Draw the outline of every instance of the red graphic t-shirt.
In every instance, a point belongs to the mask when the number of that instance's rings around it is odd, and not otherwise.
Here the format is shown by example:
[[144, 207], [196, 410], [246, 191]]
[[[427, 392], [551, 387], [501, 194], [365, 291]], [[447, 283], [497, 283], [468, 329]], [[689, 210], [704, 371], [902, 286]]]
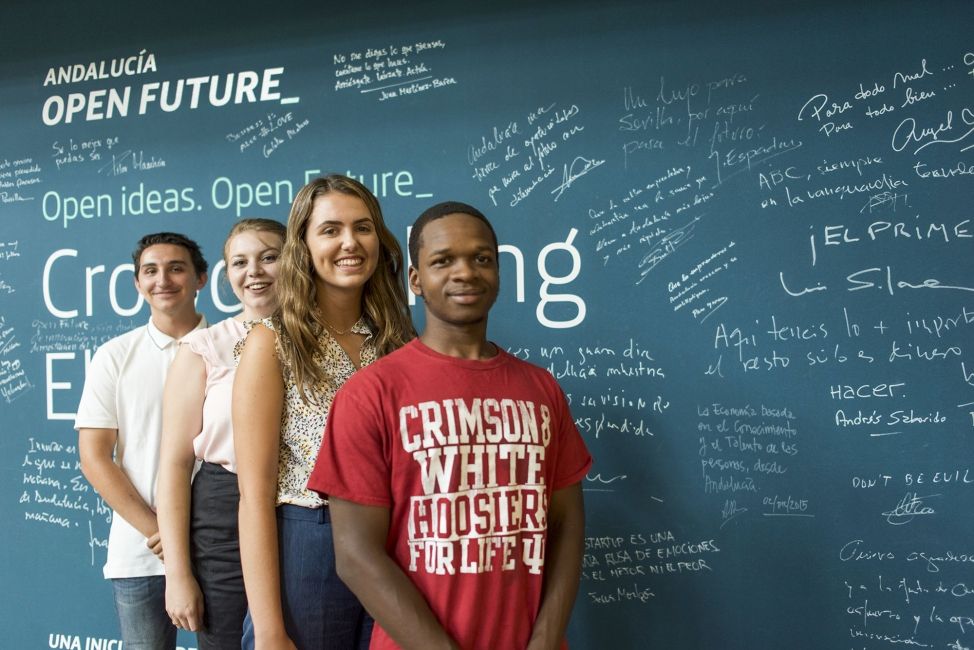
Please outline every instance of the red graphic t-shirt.
[[[307, 486], [314, 491], [362, 504], [390, 508], [389, 553], [418, 588], [445, 629], [465, 650], [525, 648], [539, 609], [544, 569], [548, 503], [552, 492], [580, 482], [591, 465], [591, 458], [572, 420], [563, 393], [550, 373], [501, 351], [488, 361], [465, 360], [439, 354], [416, 340], [352, 376], [335, 398], [317, 463]], [[372, 640], [371, 649], [399, 648], [377, 624]]]

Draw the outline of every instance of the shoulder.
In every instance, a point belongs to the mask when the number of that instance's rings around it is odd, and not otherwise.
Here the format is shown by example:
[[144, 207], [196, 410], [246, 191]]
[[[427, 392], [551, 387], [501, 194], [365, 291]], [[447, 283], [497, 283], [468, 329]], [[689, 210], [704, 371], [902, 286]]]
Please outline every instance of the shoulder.
[[144, 384], [140, 381], [128, 382], [122, 380], [123, 373], [134, 353], [146, 349], [140, 345], [147, 337], [145, 326], [141, 326], [106, 342], [97, 349], [90, 364], [86, 367], [84, 385], [75, 423], [75, 428], [118, 428], [117, 399], [122, 394]]
[[230, 347], [238, 340], [246, 336], [246, 324], [231, 317], [209, 327], [192, 331], [183, 337], [180, 342], [188, 345], [195, 352], [202, 355], [202, 351], [211, 347], [215, 348]]
[[189, 345], [181, 345], [166, 373], [165, 392], [180, 395], [180, 402], [186, 401], [186, 395], [199, 395], [201, 401], [205, 394], [199, 390], [199, 381], [205, 382], [212, 366], [210, 348], [200, 351], [195, 349]]
[[279, 334], [279, 323], [274, 319], [268, 317], [263, 319], [246, 321], [243, 323], [244, 331], [244, 335], [248, 341], [252, 340], [273, 341]]
[[273, 366], [280, 369], [281, 363], [279, 334], [268, 326], [270, 319], [264, 319], [257, 321], [249, 321], [244, 324], [246, 332], [242, 338], [238, 339], [234, 345], [232, 354], [235, 362], [239, 367], [249, 366], [266, 370]]
[[242, 337], [248, 344], [251, 339], [258, 341], [263, 345], [273, 343], [278, 344], [288, 338], [286, 332], [281, 321], [274, 316], [265, 318], [245, 321], [242, 323], [244, 331]]
[[92, 361], [93, 367], [118, 364], [147, 339], [146, 326], [141, 326], [113, 338], [99, 346], [94, 355]]
[[98, 348], [103, 349], [110, 353], [127, 350], [145, 340], [147, 336], [146, 326], [142, 325], [111, 339]]
[[508, 368], [510, 376], [544, 395], [552, 406], [567, 404], [563, 390], [557, 381], [547, 369], [513, 356], [506, 352], [502, 351], [499, 353], [505, 356], [504, 363]]
[[282, 323], [277, 317], [273, 316], [263, 318], [243, 321], [242, 324], [246, 333], [256, 330], [266, 329], [276, 333], [282, 332]]
[[385, 372], [395, 371], [414, 366], [421, 361], [412, 340], [403, 346], [375, 360], [374, 362], [358, 371], [355, 375], [366, 375], [381, 374]]
[[519, 372], [523, 373], [540, 382], [557, 387], [557, 381], [547, 369], [516, 357], [505, 351], [499, 348], [499, 353], [503, 358], [503, 363], [508, 364]]
[[190, 332], [183, 337], [180, 341], [187, 342], [202, 340], [210, 340], [225, 337], [234, 337], [238, 338], [246, 333], [246, 322], [237, 320], [235, 317], [230, 317], [208, 327], [197, 329]]
[[344, 384], [342, 390], [346, 392], [351, 392], [369, 390], [378, 390], [383, 391], [398, 385], [402, 386], [408, 380], [407, 375], [416, 370], [417, 357], [408, 342], [406, 345], [379, 358], [355, 372]]
[[247, 332], [244, 345], [241, 354], [241, 358], [258, 354], [264, 354], [268, 352], [275, 353], [277, 342], [277, 334], [272, 330], [259, 323]]
[[212, 346], [213, 333], [212, 330], [220, 325], [218, 324], [208, 328], [204, 328], [192, 331], [180, 339], [181, 349], [189, 349], [196, 354], [201, 355]]

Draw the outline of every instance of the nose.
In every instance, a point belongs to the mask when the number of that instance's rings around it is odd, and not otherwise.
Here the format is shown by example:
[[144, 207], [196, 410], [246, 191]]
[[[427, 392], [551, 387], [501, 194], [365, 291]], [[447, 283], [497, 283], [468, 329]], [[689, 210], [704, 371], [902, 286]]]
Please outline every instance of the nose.
[[341, 240], [341, 249], [347, 251], [354, 251], [358, 246], [358, 238], [353, 228], [348, 228], [343, 230]]
[[259, 260], [253, 260], [248, 264], [247, 271], [248, 276], [254, 277], [262, 275], [264, 271], [263, 267]]
[[457, 258], [451, 268], [451, 278], [458, 280], [468, 280], [476, 275], [476, 270], [472, 261], [461, 257], [462, 258]]

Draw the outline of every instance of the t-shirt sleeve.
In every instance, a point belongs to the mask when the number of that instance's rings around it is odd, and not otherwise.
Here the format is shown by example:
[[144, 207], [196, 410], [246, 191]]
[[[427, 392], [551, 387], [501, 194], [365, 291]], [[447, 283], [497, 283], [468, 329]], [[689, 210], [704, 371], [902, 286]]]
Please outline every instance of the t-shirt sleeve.
[[563, 392], [555, 382], [555, 389], [557, 397], [554, 407], [556, 411], [556, 433], [558, 441], [555, 476], [552, 486], [553, 492], [582, 481], [591, 467], [593, 460], [581, 436], [576, 427]]
[[212, 337], [207, 329], [203, 329], [191, 332], [184, 337], [180, 342], [181, 345], [186, 345], [194, 353], [200, 356], [204, 361], [208, 373], [217, 360], [216, 357], [217, 351], [214, 347]]
[[392, 507], [389, 450], [383, 441], [387, 435], [380, 410], [380, 400], [362, 392], [366, 385], [352, 381], [338, 392], [331, 406], [321, 446], [315, 466], [310, 476], [307, 487], [325, 498], [330, 496], [365, 505]]
[[118, 370], [117, 364], [107, 348], [103, 346], [96, 351], [86, 374], [85, 382], [75, 421], [75, 429], [94, 428], [118, 429], [118, 417], [116, 405]]

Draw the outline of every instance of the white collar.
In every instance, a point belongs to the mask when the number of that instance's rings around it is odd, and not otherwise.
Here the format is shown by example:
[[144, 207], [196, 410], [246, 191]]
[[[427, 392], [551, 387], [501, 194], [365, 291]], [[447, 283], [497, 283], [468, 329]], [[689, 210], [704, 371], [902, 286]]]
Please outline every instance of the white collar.
[[[161, 350], [165, 349], [174, 343], [178, 343], [178, 340], [166, 334], [156, 327], [151, 318], [146, 327], [147, 335], [156, 347]], [[205, 316], [201, 315], [199, 321], [192, 331], [205, 328], [208, 326]]]

